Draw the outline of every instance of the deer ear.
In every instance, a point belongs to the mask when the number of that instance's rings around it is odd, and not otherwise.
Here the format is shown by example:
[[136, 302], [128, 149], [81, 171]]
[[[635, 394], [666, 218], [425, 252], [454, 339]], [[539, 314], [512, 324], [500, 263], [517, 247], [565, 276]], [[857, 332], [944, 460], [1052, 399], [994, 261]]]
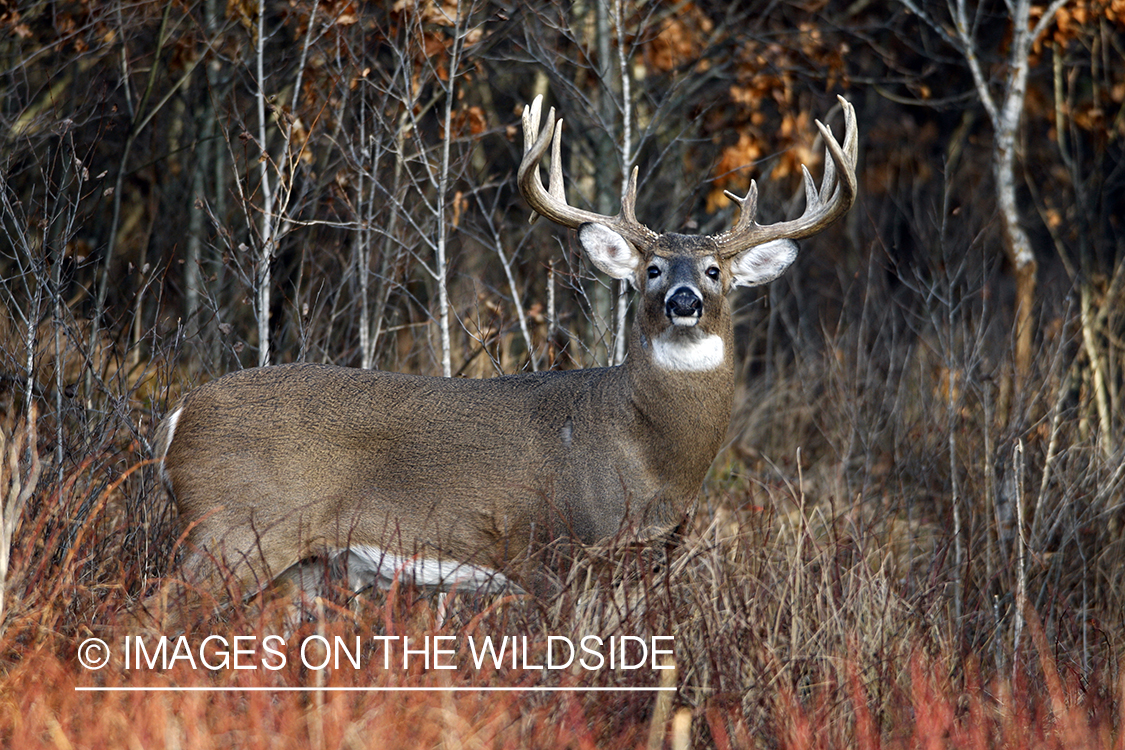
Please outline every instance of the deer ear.
[[797, 256], [798, 246], [794, 241], [782, 239], [773, 241], [747, 249], [733, 259], [731, 267], [734, 286], [754, 286], [766, 283], [779, 277], [793, 262]]
[[597, 223], [584, 223], [578, 229], [578, 238], [591, 262], [601, 271], [616, 279], [632, 279], [639, 260], [639, 255], [625, 239], [605, 225]]

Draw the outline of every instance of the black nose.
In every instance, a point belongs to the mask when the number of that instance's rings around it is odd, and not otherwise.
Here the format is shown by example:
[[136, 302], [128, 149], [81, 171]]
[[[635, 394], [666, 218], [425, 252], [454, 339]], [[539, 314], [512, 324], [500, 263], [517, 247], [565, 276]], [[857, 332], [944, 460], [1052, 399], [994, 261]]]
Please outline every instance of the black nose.
[[687, 287], [681, 287], [666, 301], [666, 314], [669, 318], [680, 317], [699, 317], [702, 312], [703, 304], [702, 300], [694, 291]]

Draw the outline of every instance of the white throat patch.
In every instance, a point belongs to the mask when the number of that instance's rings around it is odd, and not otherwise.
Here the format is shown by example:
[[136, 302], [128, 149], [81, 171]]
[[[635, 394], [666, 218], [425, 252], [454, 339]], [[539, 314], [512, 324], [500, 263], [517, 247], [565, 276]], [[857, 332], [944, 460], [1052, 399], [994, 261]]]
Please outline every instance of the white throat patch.
[[681, 341], [671, 340], [664, 336], [656, 338], [652, 341], [652, 359], [659, 368], [672, 371], [693, 372], [709, 371], [720, 367], [724, 361], [725, 349], [722, 337], [713, 334], [694, 339]]

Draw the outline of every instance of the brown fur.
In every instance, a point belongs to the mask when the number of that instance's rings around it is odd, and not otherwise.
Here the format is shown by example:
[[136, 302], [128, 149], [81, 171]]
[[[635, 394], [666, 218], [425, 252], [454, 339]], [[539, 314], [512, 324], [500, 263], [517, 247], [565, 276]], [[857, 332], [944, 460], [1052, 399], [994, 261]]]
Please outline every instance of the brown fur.
[[478, 380], [436, 378], [308, 364], [275, 366], [235, 372], [188, 393], [171, 411], [180, 413], [170, 442], [166, 420], [156, 440], [192, 553], [188, 566], [205, 575], [220, 558], [252, 589], [305, 558], [359, 543], [408, 555], [473, 562], [499, 570], [526, 556], [531, 544], [566, 536], [584, 544], [605, 540], [628, 526], [641, 540], [665, 536], [693, 508], [705, 474], [725, 438], [734, 386], [729, 303], [721, 293], [706, 301], [701, 330], [723, 335], [726, 359], [720, 368], [705, 372], [663, 371], [654, 365], [645, 345], [658, 327], [647, 310], [638, 315], [628, 362], [619, 367], [517, 375]]

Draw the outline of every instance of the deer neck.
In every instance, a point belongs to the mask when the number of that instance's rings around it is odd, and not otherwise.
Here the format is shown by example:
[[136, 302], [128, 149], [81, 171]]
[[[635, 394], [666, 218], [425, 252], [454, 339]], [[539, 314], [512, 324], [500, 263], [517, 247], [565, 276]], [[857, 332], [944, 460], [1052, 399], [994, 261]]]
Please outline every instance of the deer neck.
[[728, 314], [713, 331], [709, 333], [695, 332], [690, 337], [674, 330], [653, 335], [636, 325], [633, 329], [628, 359], [622, 366], [627, 374], [633, 405], [641, 419], [651, 427], [657, 450], [688, 456], [694, 462], [709, 466], [723, 443], [730, 420], [734, 388], [734, 372], [732, 338]]

